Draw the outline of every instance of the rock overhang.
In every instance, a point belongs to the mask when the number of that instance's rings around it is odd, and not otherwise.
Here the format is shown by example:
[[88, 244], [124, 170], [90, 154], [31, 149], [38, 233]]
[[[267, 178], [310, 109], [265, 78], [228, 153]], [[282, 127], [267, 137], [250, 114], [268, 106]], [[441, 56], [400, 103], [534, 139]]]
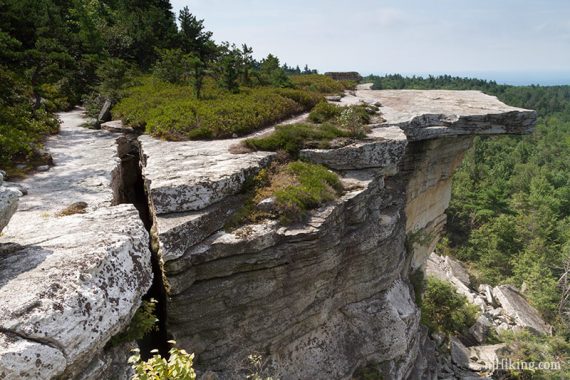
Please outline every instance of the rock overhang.
[[[139, 139], [146, 158], [143, 169], [167, 280], [171, 286], [168, 310], [170, 330], [183, 347], [195, 349], [197, 356], [212, 369], [232, 366], [231, 362], [256, 344], [271, 346], [278, 361], [289, 355], [311, 357], [311, 349], [295, 330], [303, 324], [306, 336], [319, 335], [328, 329], [326, 320], [338, 320], [338, 332], [330, 342], [331, 347], [348, 343], [343, 334], [346, 321], [358, 327], [357, 332], [367, 331], [366, 317], [360, 313], [349, 315], [343, 312], [360, 303], [366, 306], [377, 303], [385, 310], [405, 304], [400, 298], [410, 296], [408, 273], [411, 266], [406, 248], [408, 204], [435, 187], [429, 207], [418, 209], [418, 218], [444, 224], [441, 212], [446, 207], [441, 196], [450, 185], [450, 177], [469, 141], [468, 136], [491, 134], [525, 134], [530, 132], [536, 120], [536, 112], [507, 106], [494, 98], [475, 91], [381, 91], [359, 90], [342, 98], [341, 104], [379, 103], [384, 121], [371, 126], [371, 131], [365, 139], [334, 149], [304, 149], [300, 158], [322, 164], [337, 172], [345, 185], [346, 193], [337, 200], [311, 212], [307, 221], [301, 225], [283, 226], [272, 220], [246, 225], [230, 232], [224, 230], [224, 220], [241, 204], [239, 193], [250, 178], [271, 162], [274, 152], [232, 154], [229, 148], [244, 138], [211, 141], [165, 142], [145, 135]], [[389, 352], [369, 354], [376, 359], [399, 361], [393, 355], [408, 355], [410, 362], [417, 356], [416, 338], [419, 326], [417, 308], [410, 302], [408, 318], [400, 318], [397, 335], [402, 337], [397, 350], [391, 345]], [[363, 355], [324, 351], [320, 363], [294, 362], [288, 369], [305, 375], [314, 369], [316, 374], [331, 368], [326, 362], [346, 362], [332, 372], [351, 371], [352, 361], [362, 361]], [[360, 342], [381, 339], [394, 325], [380, 321], [373, 336], [355, 334]], [[427, 177], [413, 182], [418, 188], [410, 187], [406, 163], [410, 159], [424, 160], [413, 174]], [[397, 290], [394, 298], [377, 297], [391, 287]], [[286, 303], [286, 311], [298, 310], [286, 318], [278, 311]], [[401, 365], [390, 370], [407, 372], [410, 364]], [[276, 324], [260, 326], [251, 321]], [[209, 193], [200, 198], [206, 186]], [[402, 286], [395, 286], [402, 275]], [[270, 133], [271, 128], [255, 134]]]

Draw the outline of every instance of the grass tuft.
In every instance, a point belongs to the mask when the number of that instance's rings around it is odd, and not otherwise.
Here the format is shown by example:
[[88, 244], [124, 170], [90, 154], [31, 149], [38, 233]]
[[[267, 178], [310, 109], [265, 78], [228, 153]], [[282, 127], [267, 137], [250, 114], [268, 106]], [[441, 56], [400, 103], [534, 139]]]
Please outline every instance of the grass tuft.
[[303, 221], [306, 217], [309, 210], [316, 208], [339, 197], [343, 190], [341, 182], [337, 174], [323, 166], [299, 161], [294, 161], [286, 164], [274, 164], [270, 168], [262, 170], [254, 179], [254, 187], [250, 192], [251, 196], [239, 210], [233, 215], [226, 228], [230, 230], [248, 223], [253, 223], [265, 219], [277, 219], [284, 225]]

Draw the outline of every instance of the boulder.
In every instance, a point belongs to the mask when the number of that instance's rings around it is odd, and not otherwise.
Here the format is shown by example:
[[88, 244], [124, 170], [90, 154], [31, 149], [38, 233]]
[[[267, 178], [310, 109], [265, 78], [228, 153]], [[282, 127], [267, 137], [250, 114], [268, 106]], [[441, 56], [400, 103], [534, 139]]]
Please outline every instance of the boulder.
[[470, 360], [470, 350], [458, 339], [454, 337], [450, 337], [450, 346], [451, 358], [453, 362], [458, 366], [465, 369], [469, 368]]
[[492, 307], [496, 307], [497, 305], [494, 298], [493, 293], [493, 289], [490, 285], [486, 284], [480, 284], [478, 288], [479, 294], [481, 294], [484, 298], [486, 303]]
[[483, 343], [487, 338], [492, 327], [491, 321], [484, 315], [480, 315], [477, 320], [473, 326], [469, 328], [469, 333], [472, 338], [479, 344]]
[[137, 210], [131, 205], [122, 205], [114, 207], [103, 208], [88, 214], [46, 219], [43, 228], [24, 245], [12, 244], [0, 244], [0, 371], [0, 378], [12, 378], [10, 374], [18, 373], [27, 375], [18, 378], [52, 378], [57, 376], [72, 377], [86, 369], [92, 360], [96, 360], [109, 339], [127, 326], [138, 307], [152, 280], [148, 234], [138, 216]]
[[[465, 295], [471, 303], [476, 303], [477, 296], [470, 288], [469, 274], [465, 269], [460, 262], [448, 256], [444, 257], [438, 255], [432, 252], [429, 257], [426, 263], [426, 274], [451, 283], [459, 293]], [[481, 306], [481, 301], [477, 301], [478, 306]]]
[[9, 182], [5, 181], [3, 184], [4, 187], [11, 190], [18, 191], [24, 195], [24, 196], [28, 194], [28, 187], [20, 183], [13, 182]]
[[101, 124], [102, 123], [107, 122], [111, 120], [111, 109], [113, 105], [113, 103], [110, 99], [106, 99], [101, 109], [97, 118], [97, 123]]
[[342, 98], [341, 96], [337, 95], [332, 95], [330, 96], [326, 96], [325, 99], [330, 102], [340, 102]]
[[0, 233], [7, 226], [9, 221], [16, 211], [18, 207], [18, 203], [19, 199], [22, 195], [20, 191], [5, 187], [0, 184]]
[[481, 372], [486, 372], [490, 373], [497, 367], [497, 363], [499, 363], [506, 349], [506, 344], [496, 344], [494, 345], [490, 345], [474, 346], [469, 348], [470, 356], [470, 369]]
[[536, 333], [551, 335], [552, 333], [552, 327], [544, 321], [536, 309], [532, 307], [520, 292], [515, 287], [508, 285], [501, 285], [493, 288], [493, 295], [497, 301], [502, 307], [504, 313], [513, 319], [516, 325], [523, 328], [527, 328]]

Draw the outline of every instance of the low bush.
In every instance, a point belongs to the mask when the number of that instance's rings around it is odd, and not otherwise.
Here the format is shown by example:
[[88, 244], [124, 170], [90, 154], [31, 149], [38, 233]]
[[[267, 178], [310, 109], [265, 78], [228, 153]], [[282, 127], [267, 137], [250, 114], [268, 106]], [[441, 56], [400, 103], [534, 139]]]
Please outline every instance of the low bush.
[[474, 305], [470, 304], [465, 296], [459, 294], [451, 284], [433, 277], [428, 277], [425, 286], [425, 290], [421, 302], [421, 322], [432, 331], [447, 334], [460, 334], [474, 324], [478, 315], [478, 308]]
[[[507, 349], [504, 355], [513, 363], [529, 363], [537, 368], [522, 368], [518, 370], [512, 369], [509, 374], [512, 379], [570, 379], [570, 342], [563, 336], [553, 336], [535, 335], [528, 331], [514, 332], [504, 331], [499, 334], [499, 339], [507, 344]], [[549, 366], [549, 369], [538, 368], [540, 362], [542, 366]]]
[[290, 124], [277, 126], [274, 132], [265, 136], [247, 139], [243, 143], [248, 149], [267, 151], [276, 151], [283, 150], [293, 156], [297, 156], [300, 150], [304, 148], [314, 148], [325, 149], [329, 148], [332, 140], [339, 138], [351, 138], [360, 139], [365, 137], [368, 131], [366, 123], [370, 122], [370, 116], [362, 106], [339, 107], [322, 102], [318, 104], [309, 116], [311, 120], [329, 120], [322, 124]]
[[355, 89], [356, 84], [355, 82], [347, 81], [337, 81], [328, 76], [317, 74], [310, 74], [308, 75], [292, 75], [290, 78], [294, 86], [299, 89], [316, 92], [323, 94], [336, 94], [341, 93], [345, 90]]
[[132, 380], [196, 380], [196, 374], [193, 366], [194, 354], [187, 353], [184, 349], [180, 349], [175, 346], [176, 342], [172, 340], [168, 342], [173, 346], [170, 350], [168, 359], [162, 357], [158, 354], [158, 350], [152, 350], [153, 356], [146, 361], [143, 361], [138, 350], [134, 350], [134, 355], [129, 358], [129, 362], [132, 366], [134, 373]]
[[324, 101], [317, 104], [312, 110], [309, 115], [309, 121], [316, 123], [322, 123], [338, 118], [342, 112], [342, 108], [333, 104]]
[[[232, 229], [248, 222], [257, 222], [266, 218], [279, 219], [282, 224], [288, 224], [301, 221], [306, 217], [307, 212], [337, 198], [344, 191], [338, 175], [321, 165], [298, 161], [294, 161], [286, 164], [275, 164], [271, 167], [260, 172], [253, 182], [253, 188], [250, 192], [250, 196], [242, 208], [235, 213], [226, 227]], [[271, 200], [271, 206], [262, 208], [258, 205], [265, 200]]]
[[120, 118], [131, 127], [145, 128], [146, 132], [160, 138], [175, 140], [223, 138], [246, 134], [270, 125], [310, 109], [322, 99], [320, 95], [300, 90], [263, 87], [248, 89], [246, 88], [236, 95], [219, 89], [212, 85], [205, 84], [202, 100], [195, 99], [191, 86], [167, 83], [146, 76], [140, 80], [141, 84], [129, 90], [129, 95], [116, 105], [113, 111], [114, 117]]
[[351, 137], [350, 133], [335, 126], [327, 123], [318, 125], [306, 124], [294, 124], [277, 126], [274, 132], [265, 136], [247, 139], [244, 143], [247, 147], [254, 150], [271, 151], [283, 150], [295, 157], [301, 149], [309, 146], [323, 149], [328, 147], [330, 142], [334, 139], [340, 137]]

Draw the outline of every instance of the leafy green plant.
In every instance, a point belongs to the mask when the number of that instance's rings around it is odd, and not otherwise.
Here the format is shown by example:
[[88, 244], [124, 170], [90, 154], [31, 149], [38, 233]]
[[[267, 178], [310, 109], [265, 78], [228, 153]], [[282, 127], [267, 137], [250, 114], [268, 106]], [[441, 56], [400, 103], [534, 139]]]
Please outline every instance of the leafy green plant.
[[248, 375], [246, 375], [246, 379], [251, 380], [273, 380], [273, 377], [264, 375], [265, 369], [263, 357], [259, 354], [252, 354], [248, 356], [249, 367], [248, 370]]
[[511, 370], [510, 374], [513, 378], [522, 380], [531, 379], [547, 380], [548, 379], [565, 379], [570, 378], [570, 342], [562, 336], [555, 336], [537, 335], [525, 330], [520, 332], [504, 331], [499, 334], [499, 339], [507, 344], [507, 349], [504, 353], [505, 359], [509, 359], [514, 363], [518, 362], [533, 363], [538, 367], [538, 363], [546, 363], [553, 368], [547, 370], [537, 368], [531, 369]]
[[329, 123], [317, 125], [307, 124], [294, 124], [277, 126], [274, 132], [266, 136], [248, 139], [243, 143], [248, 147], [255, 150], [270, 151], [274, 151], [283, 150], [294, 156], [298, 154], [300, 150], [306, 147], [327, 148], [332, 140], [339, 137], [350, 137], [351, 134]]
[[[247, 222], [256, 222], [265, 218], [279, 219], [282, 224], [288, 224], [301, 221], [306, 217], [307, 212], [337, 198], [342, 193], [343, 188], [338, 175], [321, 165], [313, 164], [300, 161], [295, 161], [282, 165], [275, 165], [269, 169], [263, 171], [257, 176], [255, 187], [251, 190], [249, 199], [245, 202], [244, 206], [235, 213], [226, 227], [228, 230], [240, 226]], [[272, 199], [270, 208], [262, 209], [258, 207], [260, 201]]]
[[343, 128], [352, 134], [350, 135], [364, 137], [367, 131], [366, 126], [370, 120], [370, 116], [366, 111], [365, 107], [361, 106], [353, 106], [343, 109], [338, 119], [338, 124]]
[[127, 330], [113, 337], [110, 342], [110, 346], [115, 346], [125, 342], [128, 342], [142, 339], [148, 333], [156, 330], [158, 320], [155, 315], [155, 312], [157, 301], [151, 298], [149, 301], [143, 301], [142, 304], [136, 312], [127, 329]]
[[323, 123], [337, 118], [342, 114], [343, 109], [333, 104], [329, 103], [323, 100], [314, 107], [309, 115], [309, 120], [315, 123]]
[[344, 81], [337, 81], [328, 76], [317, 74], [310, 74], [308, 75], [294, 75], [290, 77], [291, 81], [296, 88], [326, 94], [335, 94], [342, 93], [344, 90], [353, 89], [357, 83]]
[[205, 138], [225, 138], [237, 135], [243, 135], [273, 124], [311, 108], [321, 99], [320, 95], [299, 90], [264, 87], [243, 89], [236, 95], [217, 87], [213, 81], [205, 81], [202, 99], [198, 99], [194, 96], [192, 87], [188, 85], [172, 84], [148, 77], [140, 78], [141, 85], [131, 88], [128, 96], [116, 105], [113, 111], [114, 116], [120, 118], [128, 125], [135, 127], [145, 127], [146, 131], [152, 135], [170, 140], [181, 140]]
[[169, 351], [169, 358], [165, 359], [158, 354], [158, 349], [150, 352], [155, 354], [146, 361], [142, 360], [139, 349], [133, 350], [134, 354], [129, 358], [129, 362], [132, 366], [135, 373], [131, 380], [196, 380], [196, 374], [193, 368], [193, 364], [194, 354], [188, 354], [184, 349], [180, 349], [175, 346], [176, 342], [172, 340], [168, 342], [173, 346]]
[[426, 282], [425, 289], [421, 302], [421, 321], [425, 325], [432, 331], [448, 334], [460, 334], [474, 324], [478, 315], [478, 308], [474, 305], [470, 304], [465, 296], [459, 294], [451, 284], [433, 277], [428, 277]]

